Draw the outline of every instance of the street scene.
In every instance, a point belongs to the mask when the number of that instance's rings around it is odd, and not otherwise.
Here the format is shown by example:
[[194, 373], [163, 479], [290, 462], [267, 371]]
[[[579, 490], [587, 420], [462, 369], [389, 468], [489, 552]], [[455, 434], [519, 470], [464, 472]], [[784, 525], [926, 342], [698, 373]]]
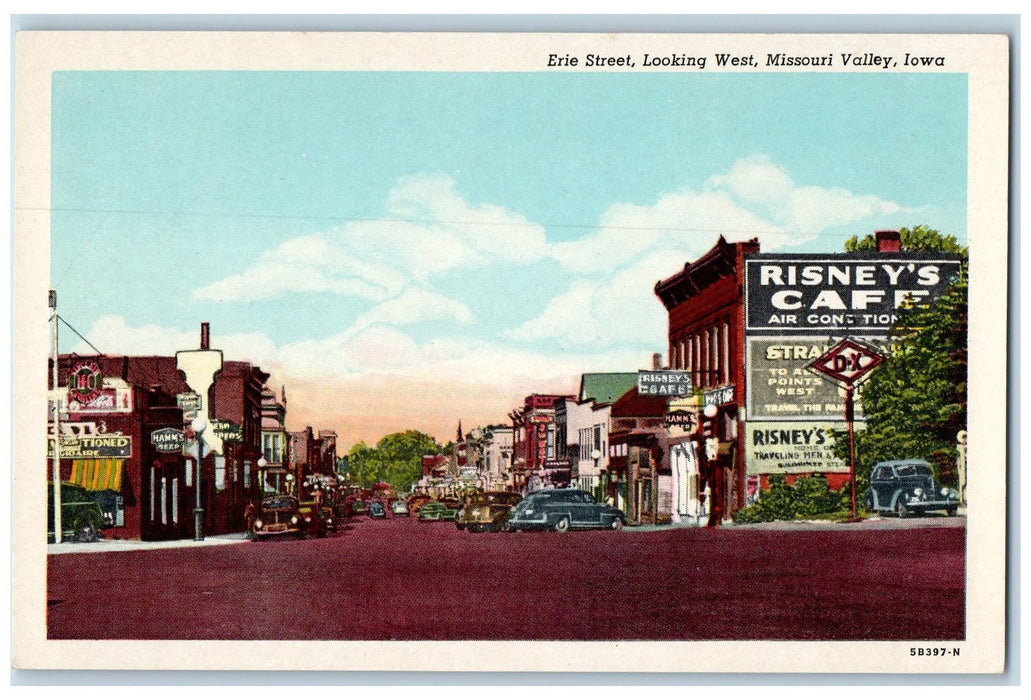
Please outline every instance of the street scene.
[[[597, 532], [469, 533], [448, 522], [421, 522], [415, 517], [391, 516], [381, 520], [358, 515], [324, 538], [259, 542], [230, 537], [198, 547], [107, 549], [108, 542], [65, 547], [65, 553], [48, 557], [48, 637], [55, 639], [511, 640], [963, 640], [964, 634], [965, 532], [961, 518], [886, 519], [863, 526], [699, 529], [675, 528]], [[80, 585], [84, 569], [91, 571], [89, 586]], [[154, 580], [179, 583], [155, 586]]]
[[688, 72], [579, 71], [558, 60], [551, 72], [424, 70], [62, 70], [53, 72], [48, 315], [33, 320], [51, 344], [33, 355], [40, 424], [30, 476], [48, 501], [36, 535], [46, 546], [46, 640], [547, 640], [968, 641], [971, 624], [967, 519], [985, 515], [969, 497], [990, 456], [970, 452], [969, 285], [976, 244], [967, 232], [967, 111], [966, 76], [946, 71], [807, 73]]

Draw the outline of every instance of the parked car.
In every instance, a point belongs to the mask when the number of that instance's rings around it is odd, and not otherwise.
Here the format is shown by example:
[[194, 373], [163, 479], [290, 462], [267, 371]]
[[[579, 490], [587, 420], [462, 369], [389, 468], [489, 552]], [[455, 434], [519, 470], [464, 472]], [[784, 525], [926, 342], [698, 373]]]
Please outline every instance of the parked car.
[[369, 518], [382, 519], [386, 519], [386, 511], [384, 505], [378, 501], [373, 501], [369, 504], [368, 511]]
[[591, 495], [578, 489], [565, 488], [537, 491], [529, 494], [513, 508], [505, 528], [510, 531], [541, 529], [548, 529], [563, 532], [573, 529], [622, 529], [627, 519], [623, 511], [609, 505], [596, 502]]
[[331, 523], [326, 521], [326, 514], [320, 503], [313, 501], [299, 502], [298, 512], [301, 517], [303, 529], [303, 536], [325, 537], [330, 529]]
[[932, 467], [923, 458], [876, 462], [871, 469], [870, 485], [865, 498], [865, 508], [871, 512], [891, 512], [903, 519], [911, 514], [921, 514], [931, 511], [943, 511], [949, 515], [955, 515], [959, 506], [957, 490], [941, 486], [935, 481]]
[[280, 494], [267, 497], [262, 500], [258, 516], [253, 525], [253, 533], [258, 540], [274, 537], [290, 536], [303, 537], [304, 531], [302, 518], [299, 512], [299, 502], [297, 498], [289, 495]]
[[454, 520], [457, 510], [449, 507], [443, 502], [431, 500], [422, 504], [419, 510], [419, 521], [425, 521]]
[[522, 499], [520, 494], [513, 492], [487, 492], [473, 494], [458, 513], [455, 519], [456, 527], [474, 532], [491, 531], [496, 532], [502, 530], [511, 511]]
[[405, 500], [397, 499], [391, 506], [391, 512], [394, 517], [407, 517], [409, 514], [409, 510]]
[[[82, 486], [63, 481], [60, 486], [62, 539], [72, 539], [82, 542], [94, 542], [100, 538], [102, 530], [112, 526], [112, 522], [105, 516], [99, 505]], [[54, 508], [54, 495], [53, 482], [48, 482], [48, 522], [47, 529], [48, 541], [55, 541]]]
[[368, 505], [362, 498], [356, 498], [351, 503], [351, 507], [352, 515], [366, 515], [368, 510]]
[[407, 500], [408, 511], [413, 514], [417, 514], [421, 508], [423, 504], [435, 500], [428, 495], [420, 493], [411, 495]]

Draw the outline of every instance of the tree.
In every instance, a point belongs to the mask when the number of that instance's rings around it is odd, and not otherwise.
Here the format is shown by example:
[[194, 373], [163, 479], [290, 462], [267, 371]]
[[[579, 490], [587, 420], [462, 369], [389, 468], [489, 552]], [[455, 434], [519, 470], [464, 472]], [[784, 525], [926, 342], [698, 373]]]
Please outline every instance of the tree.
[[[867, 427], [856, 432], [856, 463], [866, 466], [883, 459], [923, 457], [935, 465], [943, 483], [955, 483], [956, 433], [967, 425], [967, 249], [958, 245], [954, 236], [944, 236], [924, 225], [900, 230], [902, 250], [955, 253], [962, 258], [960, 274], [935, 301], [901, 310], [888, 338], [891, 350], [884, 363], [859, 388]], [[846, 249], [853, 252], [872, 249], [873, 236], [858, 240], [854, 237], [846, 242]], [[846, 458], [847, 442], [843, 433], [835, 432], [835, 450], [839, 457]], [[864, 470], [857, 470], [857, 486], [863, 487], [868, 476]]]
[[348, 464], [350, 479], [365, 488], [369, 488], [377, 482], [382, 481], [388, 482], [400, 490], [407, 490], [412, 484], [420, 479], [422, 474], [421, 459], [424, 454], [444, 454], [444, 448], [436, 443], [433, 437], [414, 430], [407, 430], [385, 436], [373, 447], [369, 447], [362, 441], [353, 446], [348, 454]]

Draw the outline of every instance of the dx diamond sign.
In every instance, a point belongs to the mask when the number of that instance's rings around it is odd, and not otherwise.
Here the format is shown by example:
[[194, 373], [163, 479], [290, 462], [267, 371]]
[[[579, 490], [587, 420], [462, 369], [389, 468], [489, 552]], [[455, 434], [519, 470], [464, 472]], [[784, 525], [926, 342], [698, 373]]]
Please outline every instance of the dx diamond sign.
[[809, 365], [809, 369], [821, 373], [842, 384], [850, 386], [855, 384], [883, 361], [883, 356], [873, 350], [846, 338], [835, 345]]

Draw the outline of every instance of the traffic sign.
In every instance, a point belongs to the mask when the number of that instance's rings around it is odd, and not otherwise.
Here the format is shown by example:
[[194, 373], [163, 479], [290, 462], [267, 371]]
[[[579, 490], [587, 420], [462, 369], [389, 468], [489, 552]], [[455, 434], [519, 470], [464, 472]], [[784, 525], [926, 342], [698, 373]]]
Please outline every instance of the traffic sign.
[[821, 356], [807, 366], [812, 370], [821, 373], [843, 384], [851, 386], [855, 384], [869, 372], [883, 362], [884, 357], [875, 351], [851, 340], [845, 339], [838, 343]]

